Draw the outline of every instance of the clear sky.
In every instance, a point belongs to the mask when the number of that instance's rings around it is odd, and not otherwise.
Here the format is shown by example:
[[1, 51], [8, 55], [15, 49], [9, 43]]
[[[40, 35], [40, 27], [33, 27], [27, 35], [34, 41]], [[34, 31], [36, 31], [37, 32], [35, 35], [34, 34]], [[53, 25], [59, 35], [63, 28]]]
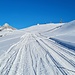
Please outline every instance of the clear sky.
[[71, 21], [75, 19], [75, 0], [0, 0], [0, 25], [2, 25], [7, 22], [8, 23], [13, 26], [19, 29], [31, 26], [32, 25], [38, 24], [39, 22], [39, 24], [43, 23], [58, 22], [59, 22], [62, 17], [63, 22], [66, 22]]

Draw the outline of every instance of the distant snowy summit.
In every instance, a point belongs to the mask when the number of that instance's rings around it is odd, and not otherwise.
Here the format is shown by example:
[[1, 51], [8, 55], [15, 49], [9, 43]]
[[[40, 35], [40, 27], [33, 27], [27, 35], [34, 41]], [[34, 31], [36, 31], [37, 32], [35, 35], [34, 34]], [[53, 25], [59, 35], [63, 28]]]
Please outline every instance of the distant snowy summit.
[[7, 23], [6, 23], [2, 26], [0, 26], [0, 31], [7, 30], [15, 30], [17, 29], [11, 26]]

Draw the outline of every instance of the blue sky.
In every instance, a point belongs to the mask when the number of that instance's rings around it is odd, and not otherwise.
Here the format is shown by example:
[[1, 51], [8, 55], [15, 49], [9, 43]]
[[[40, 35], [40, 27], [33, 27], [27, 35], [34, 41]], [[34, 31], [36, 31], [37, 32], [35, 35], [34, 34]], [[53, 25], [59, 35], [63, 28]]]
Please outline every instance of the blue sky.
[[0, 25], [2, 25], [7, 22], [8, 23], [14, 27], [18, 28], [19, 29], [31, 26], [39, 23], [39, 24], [43, 23], [58, 22], [59, 22], [62, 17], [63, 22], [67, 22], [71, 21], [75, 19], [75, 0], [0, 0]]

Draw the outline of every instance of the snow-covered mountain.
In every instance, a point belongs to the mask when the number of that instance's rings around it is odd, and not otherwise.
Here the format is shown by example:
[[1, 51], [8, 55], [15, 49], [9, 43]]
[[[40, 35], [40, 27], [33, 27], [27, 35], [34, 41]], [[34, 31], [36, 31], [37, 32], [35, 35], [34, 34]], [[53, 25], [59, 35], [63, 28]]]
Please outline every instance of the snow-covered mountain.
[[[8, 32], [8, 28], [11, 29], [13, 29], [6, 24], [4, 26], [5, 30], [1, 31], [0, 30], [0, 34], [5, 35], [1, 37], [0, 38], [0, 75], [75, 75], [75, 38], [75, 21], [72, 21], [68, 23], [57, 23], [43, 24], [39, 25], [41, 24], [36, 25], [26, 28], [18, 30], [15, 30], [10, 33]], [[6, 32], [7, 30], [7, 34]]]
[[7, 30], [15, 30], [17, 28], [14, 28], [7, 23], [6, 23], [2, 26], [0, 26], [0, 31]]
[[6, 23], [2, 26], [0, 26], [0, 37], [5, 36], [9, 34], [15, 30], [17, 29], [15, 28], [14, 28], [7, 23]]

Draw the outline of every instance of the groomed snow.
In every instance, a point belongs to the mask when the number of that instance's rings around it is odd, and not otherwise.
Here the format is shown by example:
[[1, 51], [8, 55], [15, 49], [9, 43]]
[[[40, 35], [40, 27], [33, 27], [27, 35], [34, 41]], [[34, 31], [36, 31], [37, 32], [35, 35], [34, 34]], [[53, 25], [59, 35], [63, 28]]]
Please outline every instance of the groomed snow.
[[[69, 48], [65, 47], [62, 45], [60, 44], [62, 43], [66, 44], [67, 43], [62, 41], [68, 41], [66, 40], [61, 38], [61, 36], [62, 34], [64, 38], [65, 37], [67, 36], [63, 34], [66, 33], [66, 34], [70, 33], [72, 36], [71, 30], [75, 31], [74, 30], [74, 27], [69, 29], [68, 32], [66, 28], [70, 26], [68, 25], [74, 25], [75, 23], [75, 21], [72, 22], [67, 24], [68, 23], [64, 24], [60, 23], [61, 24], [54, 24], [38, 25], [34, 26], [24, 29], [20, 30], [16, 30], [10, 33], [6, 33], [8, 34], [1, 37], [0, 38], [0, 53], [1, 51], [0, 58], [0, 75], [75, 75], [75, 51]], [[63, 30], [65, 31], [64, 32], [62, 32], [59, 31]], [[4, 35], [4, 32], [0, 32], [1, 34], [3, 33]], [[71, 43], [73, 42], [71, 41], [70, 41]], [[60, 39], [59, 37], [60, 34]]]

